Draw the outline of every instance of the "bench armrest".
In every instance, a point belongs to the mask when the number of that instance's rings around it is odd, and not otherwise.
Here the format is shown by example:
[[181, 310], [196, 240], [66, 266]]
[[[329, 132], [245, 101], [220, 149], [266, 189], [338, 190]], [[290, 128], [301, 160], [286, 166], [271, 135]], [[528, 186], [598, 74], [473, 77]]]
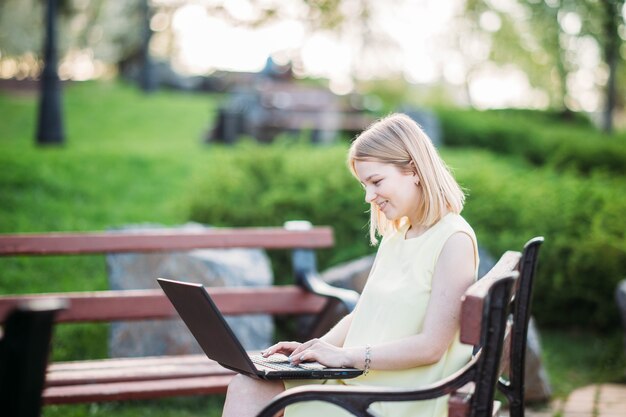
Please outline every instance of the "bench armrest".
[[470, 383], [475, 378], [477, 358], [476, 357], [458, 371], [446, 378], [433, 384], [417, 389], [388, 388], [357, 386], [307, 386], [297, 387], [284, 392], [277, 396], [272, 401], [257, 417], [270, 417], [287, 406], [298, 402], [313, 401], [322, 401], [334, 404], [348, 411], [357, 416], [376, 417], [368, 409], [372, 403], [386, 401], [418, 401], [435, 399], [453, 393]]
[[323, 281], [318, 273], [313, 271], [309, 271], [297, 275], [297, 284], [309, 291], [317, 295], [335, 299], [341, 303], [346, 308], [348, 312], [352, 312], [356, 306], [360, 295], [356, 291], [333, 286]]
[[[308, 291], [318, 295], [337, 300], [345, 307], [348, 312], [353, 311], [359, 298], [358, 292], [352, 290], [340, 288], [331, 285], [322, 280], [318, 272], [315, 252], [310, 249], [303, 249], [294, 249], [292, 252], [292, 262], [296, 283]], [[313, 227], [311, 223], [307, 221], [289, 221], [284, 224], [285, 229], [293, 231], [298, 231], [309, 230]]]

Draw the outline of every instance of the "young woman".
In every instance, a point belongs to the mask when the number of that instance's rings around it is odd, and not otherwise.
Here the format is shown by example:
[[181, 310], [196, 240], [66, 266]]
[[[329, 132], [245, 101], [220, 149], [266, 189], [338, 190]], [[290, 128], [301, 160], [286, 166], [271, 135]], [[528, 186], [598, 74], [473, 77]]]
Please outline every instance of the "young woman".
[[[464, 194], [427, 136], [413, 120], [403, 114], [393, 114], [375, 123], [357, 137], [351, 146], [348, 157], [348, 166], [365, 190], [365, 200], [371, 205], [370, 238], [373, 244], [377, 244], [377, 235], [383, 236], [375, 262], [356, 309], [322, 337], [305, 343], [281, 342], [264, 351], [266, 357], [278, 352], [290, 356], [292, 362], [317, 361], [330, 367], [356, 367], [366, 370], [361, 377], [345, 380], [265, 382], [238, 375], [229, 386], [223, 417], [253, 416], [276, 395], [285, 389], [304, 384], [333, 384], [412, 388], [423, 386], [447, 376], [459, 369], [470, 360], [472, 347], [460, 343], [458, 334], [461, 297], [476, 278], [479, 260], [475, 235], [472, 229], [460, 215], [464, 202]], [[447, 416], [447, 400], [443, 399], [415, 402], [377, 403], [372, 407], [383, 417]], [[343, 416], [351, 415], [336, 407], [324, 402], [307, 402], [287, 407], [284, 417]]]

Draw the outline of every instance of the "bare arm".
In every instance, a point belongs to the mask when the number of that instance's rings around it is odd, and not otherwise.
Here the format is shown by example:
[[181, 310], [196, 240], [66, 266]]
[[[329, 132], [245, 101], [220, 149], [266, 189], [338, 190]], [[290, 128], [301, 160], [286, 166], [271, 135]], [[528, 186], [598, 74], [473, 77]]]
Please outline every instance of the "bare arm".
[[[319, 339], [315, 339], [307, 342], [303, 345], [308, 346], [315, 342], [320, 342], [339, 349], [343, 346], [349, 328], [352, 321], [353, 313], [350, 313], [343, 317], [335, 326]], [[296, 342], [280, 342], [272, 346], [271, 346], [262, 352], [265, 357], [269, 356], [276, 353], [280, 353], [290, 355], [303, 344]], [[369, 274], [371, 274], [376, 266], [376, 257]]]
[[[455, 233], [446, 242], [439, 257], [433, 274], [431, 296], [428, 306], [422, 332], [416, 335], [385, 343], [371, 346], [371, 368], [382, 370], [397, 370], [435, 363], [439, 360], [452, 342], [459, 327], [460, 319], [461, 297], [474, 280], [475, 263], [473, 242], [466, 233]], [[321, 339], [307, 342], [295, 348], [292, 353], [295, 364], [301, 361], [316, 360], [329, 366], [347, 366], [364, 368], [365, 347], [339, 348], [334, 345], [335, 339], [324, 340], [326, 336]], [[341, 321], [336, 327], [344, 326]]]
[[352, 321], [353, 313], [349, 313], [349, 314], [345, 316], [330, 330], [323, 336], [319, 339], [331, 344], [339, 347], [343, 346], [347, 333]]

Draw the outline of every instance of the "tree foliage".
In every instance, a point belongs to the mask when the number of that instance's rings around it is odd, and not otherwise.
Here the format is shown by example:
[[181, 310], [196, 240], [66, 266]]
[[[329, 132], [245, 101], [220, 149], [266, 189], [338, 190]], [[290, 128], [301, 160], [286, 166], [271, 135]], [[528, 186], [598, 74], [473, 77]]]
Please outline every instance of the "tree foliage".
[[[551, 106], [566, 109], [580, 106], [573, 97], [573, 87], [581, 70], [589, 57], [585, 55], [595, 47], [599, 52], [600, 67], [583, 75], [588, 79], [592, 78], [597, 87], [604, 90], [604, 107], [608, 114], [612, 113], [615, 106], [623, 106], [623, 102], [617, 101], [617, 88], [624, 93], [625, 87], [617, 85], [618, 69], [625, 59], [624, 52], [620, 53], [626, 31], [623, 13], [625, 0], [516, 0], [507, 2], [491, 0], [467, 0], [465, 8], [467, 18], [475, 22], [475, 27], [490, 37], [492, 43], [489, 59], [499, 63], [514, 63], [525, 71], [532, 85], [540, 88], [549, 93]], [[501, 23], [497, 30], [492, 30], [481, 23], [488, 14], [495, 14]], [[604, 125], [607, 130], [611, 129], [609, 117]]]
[[[141, 42], [141, 0], [110, 1], [100, 0], [58, 0], [57, 32], [59, 41], [57, 46], [60, 56], [83, 53], [87, 53], [90, 59], [96, 59], [106, 62], [117, 62], [138, 48]], [[11, 59], [24, 69], [19, 76], [36, 76], [39, 68], [28, 64], [40, 60], [44, 35], [44, 16], [47, 0], [3, 0], [0, 4], [0, 60]]]
[[[161, 25], [158, 41], [169, 59], [175, 51], [176, 45], [172, 24], [176, 12], [186, 6], [196, 6], [210, 16], [240, 27], [259, 27], [282, 19], [299, 20], [307, 34], [323, 31], [332, 32], [338, 37], [348, 36], [361, 42], [355, 48], [357, 56], [366, 56], [375, 61], [377, 51], [391, 47], [384, 33], [373, 33], [370, 21], [376, 0], [292, 0], [288, 2], [280, 0], [249, 0], [235, 4], [227, 1], [187, 0], [133, 0], [117, 1], [95, 0], [58, 0], [61, 8], [58, 18], [59, 55], [66, 60], [73, 55], [86, 55], [88, 59], [115, 65], [131, 62], [141, 54], [142, 47], [151, 34], [145, 32], [145, 4], [150, 7], [150, 15], [168, 23]], [[3, 60], [11, 60], [27, 71], [21, 76], [36, 76], [39, 71], [43, 37], [43, 19], [46, 0], [1, 0], [0, 5], [0, 66]], [[247, 12], [241, 13], [242, 6]], [[393, 6], [395, 0], [388, 3]]]

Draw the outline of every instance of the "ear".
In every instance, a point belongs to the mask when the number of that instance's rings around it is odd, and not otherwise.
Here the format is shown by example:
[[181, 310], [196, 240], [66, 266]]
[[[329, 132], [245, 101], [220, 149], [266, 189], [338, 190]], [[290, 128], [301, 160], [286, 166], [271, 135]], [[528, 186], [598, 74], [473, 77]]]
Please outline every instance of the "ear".
[[419, 181], [419, 177], [417, 174], [417, 170], [414, 162], [412, 160], [409, 165], [409, 166], [411, 170], [413, 178], [414, 176], [414, 181], [416, 185], [419, 185], [420, 179]]

